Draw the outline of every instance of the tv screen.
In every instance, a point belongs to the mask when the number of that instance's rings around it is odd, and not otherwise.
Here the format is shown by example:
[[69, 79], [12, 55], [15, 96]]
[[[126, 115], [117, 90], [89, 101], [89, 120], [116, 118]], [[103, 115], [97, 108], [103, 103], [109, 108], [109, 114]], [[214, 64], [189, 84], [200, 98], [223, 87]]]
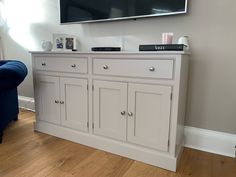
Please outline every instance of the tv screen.
[[170, 15], [177, 14], [186, 13], [187, 9], [187, 0], [60, 0], [60, 17], [61, 23], [87, 22], [96, 21], [117, 20], [124, 19], [145, 17], [156, 16]]

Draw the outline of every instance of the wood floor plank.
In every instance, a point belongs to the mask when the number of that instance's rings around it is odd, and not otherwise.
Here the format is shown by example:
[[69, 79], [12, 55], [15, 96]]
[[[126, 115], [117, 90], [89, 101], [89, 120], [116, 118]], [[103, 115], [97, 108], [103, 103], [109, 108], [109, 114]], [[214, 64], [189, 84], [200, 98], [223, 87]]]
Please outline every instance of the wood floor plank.
[[85, 146], [48, 135], [33, 131], [33, 123], [35, 120], [35, 114], [29, 111], [21, 110], [19, 116], [19, 120], [10, 124], [4, 132], [3, 142], [0, 146], [0, 177], [223, 177], [236, 177], [236, 161], [232, 158], [227, 157], [204, 152], [191, 149], [185, 148], [179, 164], [177, 172], [175, 173], [140, 162]]
[[32, 165], [36, 162], [37, 162], [43, 158], [45, 160], [43, 164], [47, 164], [50, 161], [54, 154], [53, 152], [59, 150], [57, 151], [61, 150], [66, 147], [66, 145], [62, 140], [53, 138], [50, 138], [49, 141], [42, 144], [43, 147], [42, 147], [33, 141], [26, 147], [21, 147], [25, 149], [13, 156], [10, 155], [8, 159], [4, 161], [0, 162], [0, 174], [7, 176], [10, 176], [14, 174], [19, 174], [24, 168], [26, 169], [30, 169]]
[[35, 177], [48, 176], [63, 176], [68, 173], [76, 166], [93, 153], [95, 152], [95, 149], [80, 145], [74, 144], [72, 150], [71, 148], [67, 148], [65, 152], [61, 154], [62, 153], [58, 153], [57, 155], [56, 162], [54, 159], [54, 162], [49, 165], [45, 167], [39, 172], [37, 174], [33, 174], [31, 175]]
[[133, 161], [127, 158], [116, 155], [98, 150], [93, 155], [89, 157], [83, 162], [79, 164], [74, 168], [70, 174], [71, 176], [75, 176], [94, 177], [107, 177], [111, 176], [118, 177], [122, 177], [123, 175], [126, 171], [132, 165]]
[[[46, 169], [46, 173], [48, 173], [54, 169], [58, 169], [64, 165], [62, 164], [64, 164], [68, 163], [73, 156], [73, 155], [78, 149], [79, 148], [70, 144], [64, 143], [62, 145], [56, 146], [43, 154], [41, 154], [39, 158], [35, 158], [32, 162], [32, 160], [16, 169], [13, 170], [6, 175], [4, 176], [8, 177], [13, 176], [11, 175], [16, 174], [20, 177], [31, 177], [37, 174]], [[84, 159], [87, 154], [86, 154], [86, 149], [85, 151], [81, 151], [81, 154], [84, 153]], [[88, 149], [87, 151], [90, 152]]]

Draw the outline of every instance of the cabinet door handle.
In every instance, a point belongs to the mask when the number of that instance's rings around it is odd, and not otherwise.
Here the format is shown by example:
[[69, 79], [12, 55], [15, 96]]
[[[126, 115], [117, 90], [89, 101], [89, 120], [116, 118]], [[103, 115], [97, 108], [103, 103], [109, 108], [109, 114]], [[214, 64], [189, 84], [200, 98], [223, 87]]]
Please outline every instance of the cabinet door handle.
[[132, 111], [131, 113], [130, 111], [128, 114], [129, 117], [132, 117], [133, 115]]
[[72, 68], [75, 68], [76, 66], [76, 64], [71, 65]]
[[127, 112], [123, 111], [122, 110], [121, 115], [125, 115], [126, 113]]
[[55, 103], [58, 104], [60, 102], [57, 100], [55, 100]]
[[64, 101], [60, 101], [60, 104], [64, 104]]
[[103, 68], [104, 69], [108, 69], [109, 68], [108, 65], [104, 65]]
[[44, 62], [40, 65], [45, 66], [46, 66], [46, 63]]
[[155, 71], [155, 67], [151, 67], [150, 66], [149, 71], [154, 72]]

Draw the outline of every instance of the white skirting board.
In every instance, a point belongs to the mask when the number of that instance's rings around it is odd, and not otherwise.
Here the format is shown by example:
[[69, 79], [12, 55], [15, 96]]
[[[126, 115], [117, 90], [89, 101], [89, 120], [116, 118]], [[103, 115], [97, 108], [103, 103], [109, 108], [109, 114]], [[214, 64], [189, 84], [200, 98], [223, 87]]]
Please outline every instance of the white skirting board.
[[[185, 126], [184, 130], [185, 138], [185, 147], [187, 147], [204, 151], [227, 156], [231, 157], [235, 157], [236, 135], [227, 133], [209, 130], [197, 128], [193, 127]], [[33, 111], [35, 110], [34, 102], [34, 98], [25, 97], [23, 96], [19, 96], [19, 106], [22, 108]]]
[[234, 134], [225, 133], [221, 132], [203, 129], [185, 126], [184, 130], [185, 140], [185, 147], [187, 147], [204, 151], [208, 152], [227, 156], [231, 157], [235, 157], [236, 135]]
[[18, 96], [19, 106], [21, 108], [32, 111], [36, 111], [35, 110], [34, 98], [26, 97], [22, 96]]

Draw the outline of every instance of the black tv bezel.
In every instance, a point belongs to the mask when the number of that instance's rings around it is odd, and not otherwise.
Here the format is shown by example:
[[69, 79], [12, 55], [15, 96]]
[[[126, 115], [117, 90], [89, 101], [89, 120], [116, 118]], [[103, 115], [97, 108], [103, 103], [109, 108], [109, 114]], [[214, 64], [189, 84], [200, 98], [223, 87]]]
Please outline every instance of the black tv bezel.
[[185, 14], [187, 13], [188, 1], [189, 0], [185, 0], [186, 4], [185, 2], [185, 7], [184, 11], [178, 12], [165, 13], [159, 14], [143, 15], [138, 16], [122, 17], [116, 18], [112, 18], [97, 20], [78, 21], [74, 22], [61, 22], [61, 13], [60, 0], [58, 0], [59, 10], [59, 16], [60, 24], [64, 25], [71, 24], [81, 24], [88, 23], [105, 22], [113, 21], [130, 20], [134, 20], [142, 18], [157, 17], [165, 16], [178, 15]]

